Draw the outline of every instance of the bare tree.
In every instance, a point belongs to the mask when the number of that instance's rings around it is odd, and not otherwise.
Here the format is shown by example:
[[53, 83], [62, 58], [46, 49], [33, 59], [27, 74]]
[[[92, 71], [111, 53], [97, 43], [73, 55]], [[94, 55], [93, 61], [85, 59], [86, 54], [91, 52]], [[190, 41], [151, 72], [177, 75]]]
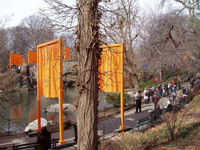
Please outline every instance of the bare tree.
[[23, 31], [24, 29], [24, 34], [26, 35], [28, 42], [28, 48], [35, 51], [37, 49], [37, 45], [54, 39], [54, 33], [50, 25], [51, 23], [51, 22], [40, 15], [35, 14], [35, 15], [30, 16], [22, 20], [21, 25]]
[[40, 13], [47, 19], [49, 20], [51, 24], [50, 24], [52, 28], [54, 28], [56, 32], [66, 33], [67, 32], [71, 33], [71, 34], [76, 32], [77, 21], [77, 17], [78, 11], [77, 5], [69, 5], [68, 3], [61, 0], [44, 0], [44, 1], [47, 5], [47, 7], [41, 9]]
[[[198, 0], [172, 0], [182, 5], [184, 7], [178, 11], [184, 11], [182, 10], [187, 9], [190, 17], [190, 19], [195, 19], [196, 15], [199, 15], [200, 3], [200, 1]], [[161, 5], [164, 5], [167, 1], [168, 0], [161, 0]]]
[[143, 39], [143, 43], [141, 46], [141, 54], [146, 57], [142, 57], [145, 58], [144, 63], [149, 64], [151, 72], [155, 72], [159, 67], [159, 71], [161, 80], [162, 80], [162, 77], [163, 69], [165, 69], [170, 65], [174, 63], [179, 62], [184, 63], [183, 60], [184, 52], [189, 50], [188, 49], [188, 42], [187, 42], [190, 38], [190, 32], [188, 26], [188, 22], [185, 16], [180, 16], [173, 13], [169, 13], [167, 14], [163, 14], [152, 18], [146, 27], [145, 36], [148, 37]]
[[9, 55], [8, 48], [8, 30], [6, 29], [6, 25], [7, 25], [11, 17], [3, 17], [5, 18], [0, 18], [0, 71], [2, 72], [6, 71], [8, 63], [8, 53]]
[[18, 52], [22, 54], [26, 54], [28, 50], [33, 50], [34, 52], [37, 48], [37, 45], [54, 39], [54, 33], [51, 28], [49, 24], [51, 23], [40, 15], [32, 15], [22, 20], [21, 24], [17, 26], [10, 29], [9, 30], [9, 36], [11, 48], [14, 52]]
[[[44, 1], [47, 5], [47, 7], [45, 7], [41, 8], [40, 14], [47, 20], [49, 21], [49, 24], [51, 28], [58, 37], [62, 37], [64, 45], [65, 45], [71, 49], [69, 50], [74, 50], [75, 45], [77, 37], [76, 36], [77, 18], [78, 10], [77, 5], [73, 4], [68, 5], [70, 4], [66, 1], [56, 0], [44, 0]], [[75, 53], [75, 51], [72, 52]]]
[[78, 115], [77, 119], [78, 127], [78, 150], [98, 150], [97, 122], [98, 118], [97, 119], [98, 94], [98, 61], [100, 57], [99, 44], [99, 31], [100, 15], [98, 11], [98, 5], [99, 1], [95, 0], [79, 0], [76, 6], [73, 7], [68, 5], [60, 0], [44, 0], [48, 5], [47, 9], [43, 9], [44, 15], [51, 21], [51, 25], [55, 28], [54, 29], [62, 33], [63, 30], [71, 34], [76, 33], [77, 37], [75, 48], [78, 54], [78, 64], [79, 82], [77, 83], [79, 96], [78, 97]]
[[102, 33], [107, 36], [108, 42], [109, 43], [124, 43], [125, 47], [125, 63], [126, 65], [125, 70], [130, 76], [132, 78], [132, 82], [137, 86], [137, 85], [139, 81], [137, 74], [137, 66], [135, 60], [135, 54], [134, 50], [136, 50], [136, 41], [140, 34], [141, 28], [142, 28], [141, 23], [141, 22], [138, 11], [139, 10], [137, 6], [137, 0], [119, 0], [115, 1], [112, 1], [108, 3], [100, 5], [102, 6], [101, 8], [104, 13], [103, 13], [101, 25], [102, 25]]
[[98, 1], [90, 0], [79, 0], [78, 5], [79, 10], [78, 15], [78, 20], [77, 35], [78, 39], [77, 48], [79, 56], [78, 65], [79, 63], [79, 82], [78, 86], [79, 86], [78, 92], [80, 98], [78, 104], [78, 119], [77, 117], [78, 125], [78, 150], [97, 150], [98, 148], [97, 122], [98, 118], [97, 115], [98, 109], [97, 111], [98, 101], [98, 61], [100, 57], [99, 46], [99, 32], [100, 14], [98, 10]]
[[29, 43], [27, 33], [26, 35], [25, 30], [29, 30], [28, 29], [24, 29], [24, 27], [19, 26], [15, 26], [17, 27], [14, 27], [10, 29], [9, 30], [9, 38], [10, 48], [12, 52], [17, 53], [17, 52], [23, 54], [27, 53], [25, 52], [28, 51], [29, 47]]

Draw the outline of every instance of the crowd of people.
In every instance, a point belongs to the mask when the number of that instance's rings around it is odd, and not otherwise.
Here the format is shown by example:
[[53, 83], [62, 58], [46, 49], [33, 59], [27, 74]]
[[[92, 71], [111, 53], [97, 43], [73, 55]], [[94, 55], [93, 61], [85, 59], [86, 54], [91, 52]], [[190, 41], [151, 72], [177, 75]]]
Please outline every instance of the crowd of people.
[[144, 99], [144, 103], [146, 104], [150, 103], [154, 103], [154, 110], [156, 109], [160, 109], [160, 107], [158, 104], [159, 100], [163, 97], [168, 97], [169, 99], [167, 103], [167, 106], [164, 106], [167, 108], [169, 104], [169, 110], [173, 104], [180, 104], [185, 102], [186, 101], [190, 90], [189, 89], [185, 89], [180, 87], [180, 79], [179, 79], [176, 77], [174, 77], [174, 80], [170, 83], [167, 84], [163, 82], [160, 82], [157, 86], [157, 87], [152, 86], [152, 87], [147, 86], [144, 90], [143, 93], [140, 89], [135, 95], [136, 107], [136, 111], [135, 113], [141, 112], [142, 99]]

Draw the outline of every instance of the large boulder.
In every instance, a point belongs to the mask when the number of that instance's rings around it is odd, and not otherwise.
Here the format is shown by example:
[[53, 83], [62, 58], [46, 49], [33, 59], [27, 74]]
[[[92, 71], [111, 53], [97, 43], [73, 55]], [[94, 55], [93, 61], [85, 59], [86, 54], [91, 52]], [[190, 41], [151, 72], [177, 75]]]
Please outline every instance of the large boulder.
[[[38, 119], [34, 120], [33, 122], [29, 123], [29, 125], [25, 128], [25, 132], [36, 130], [38, 129]], [[46, 119], [42, 118], [41, 119], [41, 127], [43, 127], [47, 126], [47, 122], [48, 123]]]
[[21, 74], [28, 76], [29, 74], [29, 70], [28, 65], [24, 64], [21, 66]]
[[[76, 111], [74, 105], [70, 104], [63, 104], [63, 111], [68, 112], [75, 112]], [[48, 106], [46, 111], [49, 112], [59, 112], [59, 104], [56, 104]]]
[[37, 79], [37, 67], [35, 65], [31, 67], [30, 66], [29, 71], [30, 75], [32, 79]]

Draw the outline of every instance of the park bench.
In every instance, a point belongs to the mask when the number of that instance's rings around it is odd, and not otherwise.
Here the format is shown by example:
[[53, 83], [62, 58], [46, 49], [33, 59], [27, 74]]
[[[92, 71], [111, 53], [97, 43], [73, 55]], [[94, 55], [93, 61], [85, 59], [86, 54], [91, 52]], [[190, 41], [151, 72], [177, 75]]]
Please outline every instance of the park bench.
[[148, 126], [152, 121], [151, 117], [146, 117], [144, 118], [143, 118], [138, 121], [137, 122], [137, 123], [132, 125], [132, 130], [133, 132], [135, 128], [138, 128], [139, 131], [139, 128], [145, 126], [143, 125], [147, 125]]
[[7, 148], [7, 147], [0, 147], [0, 150], [8, 149]]
[[[35, 148], [39, 147], [39, 144], [36, 142], [31, 142], [33, 143], [21, 144], [18, 145], [14, 144], [13, 143], [12, 150], [26, 149], [31, 148]], [[56, 147], [56, 143], [58, 143], [59, 139], [52, 139], [51, 142], [51, 146], [54, 150]]]

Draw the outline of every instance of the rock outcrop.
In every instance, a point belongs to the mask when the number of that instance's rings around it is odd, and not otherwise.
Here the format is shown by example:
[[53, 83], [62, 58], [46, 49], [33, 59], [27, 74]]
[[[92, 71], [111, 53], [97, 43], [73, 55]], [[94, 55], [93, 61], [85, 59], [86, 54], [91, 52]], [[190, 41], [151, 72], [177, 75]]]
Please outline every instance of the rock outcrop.
[[[30, 123], [29, 124], [25, 129], [25, 132], [37, 130], [38, 128], [38, 120], [37, 119], [32, 122]], [[46, 119], [42, 118], [41, 119], [41, 127], [43, 127], [47, 126], [48, 123]]]
[[[69, 104], [63, 104], [63, 111], [66, 112], [76, 112], [76, 110], [74, 106], [75, 105]], [[54, 112], [52, 113], [56, 112], [59, 112], [59, 104], [53, 104], [55, 105], [51, 105], [47, 107], [46, 112]]]

